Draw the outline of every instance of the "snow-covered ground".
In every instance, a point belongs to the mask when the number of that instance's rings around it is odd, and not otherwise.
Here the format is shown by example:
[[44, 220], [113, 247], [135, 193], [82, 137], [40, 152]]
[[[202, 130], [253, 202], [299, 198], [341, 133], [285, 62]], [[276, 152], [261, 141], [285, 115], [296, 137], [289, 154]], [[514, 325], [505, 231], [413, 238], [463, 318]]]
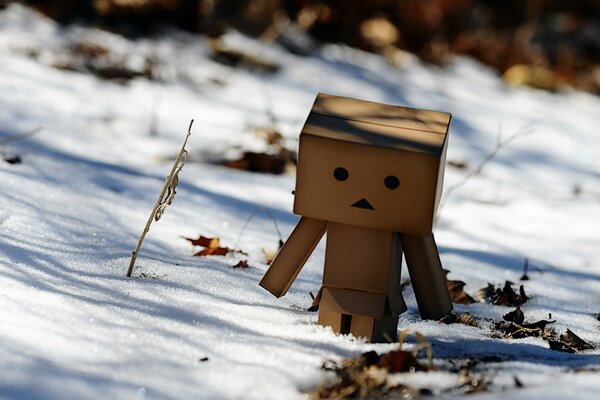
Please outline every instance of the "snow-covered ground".
[[[467, 163], [467, 169], [446, 167], [446, 189], [456, 185], [492, 151], [498, 139], [520, 134], [484, 167], [483, 171], [452, 192], [440, 212], [435, 233], [450, 278], [464, 280], [471, 294], [488, 283], [519, 282], [525, 257], [530, 258], [530, 280], [522, 283], [531, 299], [522, 306], [527, 321], [545, 319], [551, 313], [559, 333], [568, 328], [587, 341], [600, 346], [600, 208], [600, 98], [577, 92], [555, 94], [523, 88], [507, 88], [494, 72], [472, 60], [459, 58], [445, 68], [430, 67], [410, 58], [398, 68], [379, 57], [330, 44], [309, 57], [297, 57], [272, 44], [267, 48], [236, 33], [226, 36], [226, 44], [281, 64], [281, 72], [269, 76], [223, 66], [210, 60], [209, 47], [204, 38], [178, 33], [159, 39], [133, 42], [105, 32], [74, 27], [64, 29], [20, 6], [11, 6], [0, 12], [0, 139], [40, 127], [41, 131], [31, 138], [0, 145], [2, 154], [20, 154], [23, 163], [13, 165], [0, 161], [0, 398], [171, 398], [302, 399], [323, 380], [322, 361], [350, 357], [372, 349], [383, 352], [397, 347], [393, 344], [369, 344], [349, 336], [339, 336], [316, 324], [316, 314], [305, 311], [319, 287], [324, 253], [322, 242], [287, 295], [278, 300], [257, 285], [265, 270], [262, 246], [276, 247], [278, 236], [268, 215], [260, 213], [237, 240], [248, 215], [264, 206], [276, 219], [285, 237], [298, 219], [291, 211], [294, 174], [274, 176], [227, 169], [203, 161], [240, 149], [262, 149], [251, 127], [271, 127], [270, 113], [292, 149], [316, 93], [324, 92], [453, 113], [448, 160]], [[596, 398], [600, 388], [600, 349], [572, 355], [551, 350], [543, 339], [498, 340], [489, 329], [420, 321], [411, 287], [404, 292], [409, 310], [400, 317], [399, 329], [419, 330], [432, 345], [436, 363], [495, 355], [497, 359], [479, 366], [493, 385], [481, 398]], [[70, 44], [83, 41], [105, 44], [135, 67], [150, 53], [159, 59], [157, 82], [138, 77], [124, 86], [86, 74], [53, 68]], [[174, 203], [146, 237], [133, 278], [125, 278], [129, 258], [191, 119], [196, 120], [189, 146], [192, 161], [184, 166]], [[192, 257], [193, 248], [181, 236], [219, 236], [224, 244], [248, 251], [251, 269], [231, 269], [242, 257]], [[438, 372], [403, 376], [407, 383], [435, 390], [454, 385], [455, 375]], [[509, 307], [476, 304], [455, 309], [499, 321]], [[526, 386], [516, 389], [514, 375]], [[159, 135], [149, 135], [153, 125]]]

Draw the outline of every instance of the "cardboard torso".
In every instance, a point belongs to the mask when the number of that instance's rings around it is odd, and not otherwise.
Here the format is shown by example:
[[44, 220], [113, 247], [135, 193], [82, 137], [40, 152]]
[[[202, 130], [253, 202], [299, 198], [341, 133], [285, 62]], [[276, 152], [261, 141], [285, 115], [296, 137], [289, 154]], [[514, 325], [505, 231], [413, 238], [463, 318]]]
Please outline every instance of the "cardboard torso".
[[[325, 264], [323, 278], [323, 289], [337, 300], [332, 302], [327, 302], [323, 306], [337, 308], [335, 311], [351, 314], [368, 315], [379, 317], [383, 315], [385, 306], [389, 305], [393, 314], [398, 314], [406, 309], [401, 293], [400, 286], [401, 259], [402, 253], [399, 236], [396, 232], [385, 231], [338, 223], [328, 222]], [[366, 308], [365, 302], [373, 303]]]

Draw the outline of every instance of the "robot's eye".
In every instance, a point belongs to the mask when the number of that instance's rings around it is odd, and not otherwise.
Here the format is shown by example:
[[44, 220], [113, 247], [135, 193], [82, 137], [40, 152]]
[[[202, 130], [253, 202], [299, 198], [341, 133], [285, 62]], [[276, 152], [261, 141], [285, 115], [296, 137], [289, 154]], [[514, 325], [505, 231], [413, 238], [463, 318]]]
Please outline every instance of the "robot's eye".
[[398, 187], [400, 183], [398, 178], [395, 176], [389, 175], [391, 176], [387, 176], [384, 180], [384, 183], [387, 188], [392, 190], [397, 188]]
[[348, 170], [342, 167], [337, 167], [333, 172], [333, 174], [336, 180], [341, 181], [345, 181], [349, 176]]

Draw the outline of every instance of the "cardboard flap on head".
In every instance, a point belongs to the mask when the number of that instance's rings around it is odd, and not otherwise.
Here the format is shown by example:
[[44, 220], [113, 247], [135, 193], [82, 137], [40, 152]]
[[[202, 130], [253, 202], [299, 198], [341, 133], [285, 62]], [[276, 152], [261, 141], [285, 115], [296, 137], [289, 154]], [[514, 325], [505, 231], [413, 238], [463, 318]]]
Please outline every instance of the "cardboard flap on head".
[[331, 288], [324, 287], [319, 305], [320, 310], [337, 312], [345, 314], [367, 316], [379, 318], [383, 317], [387, 297], [386, 294], [347, 289]]
[[320, 93], [317, 97], [304, 127], [303, 133], [335, 139], [392, 148], [404, 149], [436, 155], [441, 155], [443, 149], [451, 118], [449, 113], [398, 106], [367, 101]]

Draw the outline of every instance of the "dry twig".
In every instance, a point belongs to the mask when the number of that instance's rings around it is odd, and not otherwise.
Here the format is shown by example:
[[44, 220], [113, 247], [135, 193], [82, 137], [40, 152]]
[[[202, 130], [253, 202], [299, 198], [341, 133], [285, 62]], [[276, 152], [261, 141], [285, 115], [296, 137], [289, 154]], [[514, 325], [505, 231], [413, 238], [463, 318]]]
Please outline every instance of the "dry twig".
[[133, 251], [129, 266], [127, 273], [127, 277], [131, 277], [134, 265], [138, 254], [144, 239], [149, 230], [153, 220], [158, 221], [163, 214], [167, 206], [171, 204], [176, 193], [175, 189], [178, 183], [178, 175], [184, 165], [187, 154], [187, 150], [185, 149], [188, 139], [191, 134], [191, 129], [194, 121], [193, 118], [190, 122], [188, 130], [182, 146], [177, 156], [174, 164], [167, 178], [157, 201], [155, 204], [153, 209], [141, 235], [135, 250]]

